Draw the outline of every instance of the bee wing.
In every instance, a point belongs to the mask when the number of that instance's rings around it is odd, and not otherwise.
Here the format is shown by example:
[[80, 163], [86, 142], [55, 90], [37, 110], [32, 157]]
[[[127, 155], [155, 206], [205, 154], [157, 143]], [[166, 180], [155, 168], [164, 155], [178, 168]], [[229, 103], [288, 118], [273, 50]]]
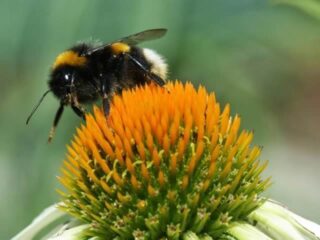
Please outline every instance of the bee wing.
[[82, 54], [83, 56], [87, 56], [92, 54], [96, 52], [104, 49], [112, 44], [116, 42], [120, 42], [125, 43], [129, 45], [136, 45], [142, 42], [153, 40], [163, 37], [166, 33], [167, 31], [168, 30], [164, 28], [160, 28], [158, 29], [151, 29], [147, 30], [134, 34], [128, 36], [120, 39], [111, 43], [105, 44], [104, 45], [93, 48]]
[[140, 32], [123, 38], [115, 42], [121, 42], [125, 43], [129, 45], [136, 45], [142, 42], [153, 40], [163, 37], [166, 34], [167, 30], [168, 29], [160, 28], [158, 29], [151, 29]]

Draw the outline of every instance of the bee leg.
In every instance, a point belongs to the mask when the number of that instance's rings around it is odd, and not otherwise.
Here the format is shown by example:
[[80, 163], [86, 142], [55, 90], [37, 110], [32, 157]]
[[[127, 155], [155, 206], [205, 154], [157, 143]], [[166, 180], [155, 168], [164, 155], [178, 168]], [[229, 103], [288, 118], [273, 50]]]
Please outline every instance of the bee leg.
[[148, 72], [148, 77], [157, 84], [162, 87], [164, 86], [166, 82], [160, 77], [157, 75], [151, 72]]
[[[78, 101], [78, 100], [75, 87], [74, 80], [75, 79], [74, 75], [72, 75], [71, 82], [70, 90], [71, 102], [71, 106], [73, 110], [76, 114], [77, 115], [84, 120], [85, 120], [85, 115], [86, 111], [84, 107], [82, 107]], [[91, 81], [90, 83], [92, 83]]]
[[103, 97], [102, 100], [103, 108], [105, 116], [108, 116], [110, 111], [110, 103], [108, 97]]
[[86, 113], [84, 109], [84, 108], [79, 105], [76, 105], [72, 104], [71, 106], [73, 110], [76, 114], [78, 116], [84, 120], [85, 120], [85, 113]]
[[72, 98], [71, 105], [71, 106], [73, 110], [76, 114], [78, 116], [84, 120], [85, 120], [85, 115], [86, 111], [84, 107], [82, 106], [81, 105], [78, 101], [77, 97], [73, 91], [71, 94], [71, 100]]
[[144, 74], [147, 75], [148, 78], [153, 81], [160, 86], [166, 85], [165, 84], [166, 82], [162, 78], [155, 74], [151, 72], [147, 69], [137, 60], [129, 54], [126, 54], [126, 55], [136, 66], [140, 68], [141, 72], [142, 70]]
[[60, 106], [57, 111], [55, 116], [53, 124], [49, 133], [48, 139], [48, 143], [50, 143], [52, 141], [55, 131], [56, 128], [63, 113], [64, 108], [64, 104], [60, 103]]
[[[108, 78], [103, 78], [101, 82], [102, 83], [101, 87], [102, 103], [103, 109], [105, 116], [108, 116], [110, 111], [110, 99], [109, 94], [111, 93], [111, 89], [110, 82], [114, 82]], [[111, 76], [109, 77], [114, 78], [114, 76]], [[107, 80], [109, 79], [109, 81]]]

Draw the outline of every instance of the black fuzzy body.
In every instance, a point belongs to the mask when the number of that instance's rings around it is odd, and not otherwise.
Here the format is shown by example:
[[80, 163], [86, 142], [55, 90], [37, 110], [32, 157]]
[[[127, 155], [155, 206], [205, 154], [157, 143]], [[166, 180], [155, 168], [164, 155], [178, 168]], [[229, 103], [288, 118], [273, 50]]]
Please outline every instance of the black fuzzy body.
[[[130, 88], [150, 82], [150, 78], [147, 73], [149, 72], [152, 65], [146, 59], [141, 48], [133, 46], [130, 47], [130, 56], [140, 63], [145, 70], [137, 67], [135, 63], [130, 60], [126, 54], [113, 54], [111, 46], [98, 51], [91, 55], [86, 57], [86, 63], [80, 66], [78, 66], [67, 64], [60, 65], [53, 69], [50, 76], [49, 87], [57, 98], [65, 105], [72, 104], [69, 95], [74, 94], [79, 104], [84, 104], [91, 103], [98, 100], [101, 97], [108, 97], [109, 99], [115, 94], [119, 94], [124, 89]], [[93, 47], [88, 44], [80, 44], [68, 50], [77, 53], [80, 57], [85, 52], [90, 51]], [[74, 88], [72, 92], [70, 82], [65, 76], [68, 75], [74, 75]]]
[[143, 42], [157, 39], [163, 37], [168, 30], [164, 28], [157, 28], [155, 29], [150, 29], [127, 36], [111, 43], [107, 43], [96, 46], [84, 43], [75, 46], [59, 54], [56, 59], [51, 70], [50, 77], [48, 82], [49, 88], [43, 95], [28, 117], [26, 122], [27, 124], [47, 94], [51, 92], [59, 99], [60, 103], [59, 107], [56, 112], [52, 126], [49, 134], [48, 143], [52, 140], [56, 129], [66, 106], [70, 106], [75, 113], [84, 120], [86, 112], [83, 104], [91, 103], [98, 100], [102, 100], [103, 111], [107, 117], [110, 109], [110, 102], [114, 94], [120, 94], [123, 90], [148, 83], [153, 82], [162, 87], [165, 83], [167, 67], [162, 58], [150, 50], [146, 51], [136, 45]]

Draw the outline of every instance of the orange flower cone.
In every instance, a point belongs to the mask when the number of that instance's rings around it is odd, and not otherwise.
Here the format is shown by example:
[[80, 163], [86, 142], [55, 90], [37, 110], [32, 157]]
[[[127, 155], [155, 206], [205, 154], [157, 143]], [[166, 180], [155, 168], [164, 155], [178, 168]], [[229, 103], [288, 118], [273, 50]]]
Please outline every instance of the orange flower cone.
[[270, 184], [269, 179], [262, 180], [260, 174], [266, 166], [266, 162], [261, 165], [257, 159], [260, 153], [260, 147], [249, 147], [254, 134], [245, 130], [240, 131], [240, 120], [238, 116], [231, 117], [229, 104], [222, 109], [212, 93], [208, 93], [204, 87], [194, 88], [192, 84], [167, 83], [165, 88], [149, 85], [125, 91], [120, 95], [113, 98], [110, 115], [106, 118], [100, 108], [94, 106], [93, 113], [86, 116], [86, 124], [77, 129], [77, 133], [68, 149], [68, 154], [62, 170], [62, 175], [59, 179], [66, 188], [65, 192], [59, 191], [63, 198], [63, 209], [77, 218], [92, 225], [88, 235], [122, 239], [137, 238], [144, 235], [149, 239], [171, 238], [178, 239], [186, 232], [191, 231], [199, 235], [206, 234], [212, 237], [218, 237], [230, 223], [244, 219], [265, 200], [258, 195]]

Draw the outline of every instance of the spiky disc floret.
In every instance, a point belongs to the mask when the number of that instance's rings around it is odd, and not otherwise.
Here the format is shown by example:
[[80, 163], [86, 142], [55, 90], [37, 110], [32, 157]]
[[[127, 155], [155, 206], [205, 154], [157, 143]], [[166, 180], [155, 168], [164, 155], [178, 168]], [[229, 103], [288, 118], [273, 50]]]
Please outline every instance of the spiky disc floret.
[[146, 86], [122, 92], [122, 96], [114, 96], [110, 114], [107, 119], [99, 108], [94, 107], [94, 115], [86, 115], [86, 125], [79, 128], [73, 142], [68, 148], [68, 154], [62, 170], [63, 174], [60, 180], [66, 188], [66, 192], [61, 192], [65, 206], [61, 207], [74, 216], [92, 224], [91, 232], [87, 234], [109, 239], [116, 237], [120, 239], [158, 239], [165, 237], [176, 240], [188, 230], [200, 235], [205, 234], [215, 237], [219, 236], [230, 222], [243, 219], [263, 201], [258, 195], [269, 185], [269, 180], [261, 180], [260, 175], [267, 163], [261, 164], [256, 160], [260, 153], [260, 147], [249, 148], [254, 133], [246, 131], [239, 132], [240, 120], [238, 116], [230, 117], [229, 104], [221, 111], [213, 93], [208, 94], [202, 86], [196, 90], [190, 83], [184, 84], [176, 82], [167, 84], [166, 88]]

